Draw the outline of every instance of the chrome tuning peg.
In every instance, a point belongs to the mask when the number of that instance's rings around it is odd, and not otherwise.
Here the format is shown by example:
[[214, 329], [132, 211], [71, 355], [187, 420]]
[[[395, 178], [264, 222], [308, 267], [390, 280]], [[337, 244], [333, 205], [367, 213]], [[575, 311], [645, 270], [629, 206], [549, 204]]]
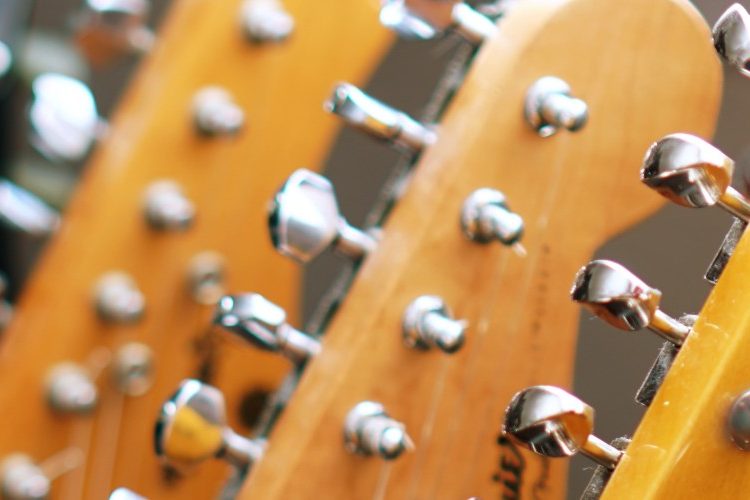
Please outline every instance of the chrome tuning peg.
[[455, 0], [440, 1], [432, 0], [383, 0], [380, 15], [381, 23], [388, 28], [393, 30], [403, 37], [424, 40], [433, 38], [448, 30], [454, 31], [471, 43], [478, 44], [496, 33], [497, 28], [493, 21], [463, 1]]
[[583, 100], [572, 97], [570, 85], [562, 79], [551, 76], [545, 76], [534, 82], [527, 92], [524, 109], [526, 119], [533, 129], [542, 137], [549, 137], [553, 135], [561, 128], [571, 131], [578, 131], [584, 127], [588, 118], [588, 110], [587, 105]]
[[247, 468], [262, 456], [265, 444], [262, 440], [246, 438], [236, 433], [227, 426], [224, 396], [218, 389], [193, 379], [188, 379], [183, 381], [178, 389], [169, 400], [165, 402], [155, 428], [155, 450], [158, 456], [174, 467], [181, 468], [188, 468], [211, 458], [222, 458], [238, 468]]
[[146, 53], [153, 47], [155, 38], [154, 34], [146, 25], [151, 3], [147, 0], [85, 0], [84, 5], [75, 22], [76, 40], [83, 53], [92, 64], [99, 65], [108, 63], [122, 56], [134, 53]]
[[366, 233], [349, 225], [340, 214], [333, 187], [329, 180], [322, 176], [305, 169], [299, 169], [292, 174], [276, 194], [269, 210], [269, 226], [272, 242], [278, 251], [303, 263], [310, 261], [329, 247], [342, 254], [353, 259], [360, 259], [373, 250], [376, 245], [376, 240]]
[[32, 84], [33, 99], [29, 111], [29, 118], [31, 129], [30, 142], [42, 155], [53, 161], [66, 161], [73, 162], [82, 160], [90, 150], [94, 142], [101, 136], [104, 125], [98, 114], [94, 97], [90, 89], [82, 82], [70, 77], [54, 73], [45, 73], [35, 78]]
[[280, 353], [295, 362], [302, 362], [318, 354], [321, 348], [319, 341], [311, 336], [294, 328], [286, 322], [286, 313], [282, 308], [271, 302], [261, 295], [254, 293], [224, 296], [219, 301], [214, 318], [214, 323], [219, 325], [260, 349]]
[[361, 401], [346, 416], [344, 427], [344, 437], [347, 450], [352, 453], [364, 455], [377, 455], [386, 460], [395, 459], [405, 451], [413, 449], [414, 445], [403, 424], [391, 418], [380, 403], [369, 401]]
[[113, 491], [108, 498], [108, 500], [147, 500], [146, 497], [141, 496], [130, 490], [126, 488], [118, 488]]
[[562, 389], [551, 386], [533, 386], [518, 392], [511, 400], [505, 414], [504, 431], [512, 440], [543, 456], [552, 457], [568, 457], [580, 452], [605, 467], [613, 470], [624, 453], [594, 435], [594, 409], [576, 397]]
[[612, 261], [604, 260], [594, 260], [579, 270], [576, 276], [570, 293], [573, 300], [583, 305], [604, 321], [621, 330], [632, 331], [648, 328], [675, 345], [682, 345], [691, 329], [658, 309], [662, 293], [645, 283], [623, 266]]
[[7, 180], [0, 179], [0, 222], [16, 230], [35, 236], [46, 236], [56, 231], [60, 223], [60, 217], [56, 212], [35, 195], [15, 184]]
[[453, 353], [459, 350], [464, 344], [467, 321], [454, 319], [443, 299], [437, 296], [424, 295], [417, 298], [408, 305], [402, 319], [402, 331], [405, 342], [410, 348], [427, 349], [436, 347], [447, 353]]
[[417, 152], [435, 142], [436, 134], [431, 128], [415, 120], [408, 115], [389, 106], [373, 98], [355, 86], [348, 83], [340, 83], [334, 89], [330, 98], [324, 106], [327, 111], [343, 118], [347, 124], [366, 133], [371, 136], [395, 145], [406, 150]]
[[151, 183], [146, 189], [144, 199], [144, 215], [147, 222], [152, 228], [161, 231], [184, 231], [192, 225], [195, 217], [195, 206], [185, 195], [180, 185], [170, 180], [161, 180]]
[[243, 128], [245, 120], [245, 113], [228, 90], [214, 85], [199, 90], [193, 98], [193, 116], [196, 128], [198, 132], [207, 136], [217, 136], [221, 135], [228, 136], [236, 134]]
[[641, 175], [642, 182], [673, 202], [686, 207], [701, 208], [718, 204], [734, 215], [746, 221], [750, 220], [750, 202], [731, 185], [734, 168], [733, 160], [704, 140], [689, 134], [678, 133], [669, 135], [659, 140], [650, 147], [644, 159]]
[[499, 191], [488, 188], [481, 188], [471, 193], [464, 202], [460, 220], [462, 229], [466, 237], [476, 242], [486, 244], [496, 240], [505, 245], [510, 246], [518, 253], [524, 256], [525, 250], [519, 242], [523, 235], [524, 226], [523, 219], [517, 214], [511, 211], [507, 205], [505, 195]]
[[745, 8], [736, 2], [723, 13], [715, 24], [712, 31], [714, 45], [719, 55], [738, 70], [743, 76], [750, 77], [750, 16]]
[[245, 0], [242, 5], [241, 12], [241, 25], [245, 34], [250, 41], [258, 43], [275, 42], [280, 42], [287, 39], [294, 31], [295, 23], [294, 19], [280, 0]]
[[94, 410], [98, 402], [98, 390], [91, 375], [87, 369], [78, 364], [70, 362], [63, 362], [53, 367], [47, 377], [47, 400], [52, 409], [57, 412], [67, 414], [88, 414]]

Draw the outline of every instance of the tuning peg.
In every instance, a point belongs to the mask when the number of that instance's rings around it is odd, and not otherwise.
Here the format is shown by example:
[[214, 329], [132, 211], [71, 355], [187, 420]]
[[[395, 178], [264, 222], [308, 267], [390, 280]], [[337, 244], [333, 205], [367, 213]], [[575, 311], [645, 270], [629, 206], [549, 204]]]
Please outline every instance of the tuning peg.
[[132, 277], [125, 273], [117, 271], [110, 271], [102, 276], [97, 283], [94, 290], [94, 298], [97, 314], [105, 321], [112, 323], [133, 323], [139, 321], [145, 312], [145, 298]]
[[221, 87], [212, 86], [203, 88], [196, 93], [193, 99], [193, 117], [198, 132], [208, 136], [231, 135], [237, 134], [242, 129], [245, 119], [244, 111], [236, 102], [230, 92]]
[[242, 5], [241, 12], [241, 25], [245, 34], [250, 41], [258, 43], [271, 42], [279, 42], [285, 40], [293, 33], [295, 25], [294, 19], [279, 0], [245, 0]]
[[180, 185], [170, 180], [160, 180], [152, 183], [146, 188], [144, 199], [144, 214], [147, 222], [153, 229], [165, 231], [169, 230], [176, 231], [182, 231], [187, 229], [192, 225], [195, 215], [195, 206], [185, 195]]
[[269, 214], [269, 226], [272, 242], [278, 251], [303, 263], [310, 261], [329, 247], [341, 254], [354, 259], [360, 259], [373, 250], [376, 245], [375, 239], [366, 233], [349, 225], [340, 214], [333, 187], [329, 180], [324, 177], [305, 169], [299, 169], [293, 173], [276, 194], [272, 202]]
[[453, 30], [473, 44], [478, 44], [495, 34], [497, 30], [494, 22], [464, 2], [456, 0], [449, 0], [440, 2], [432, 0], [384, 0], [380, 13], [380, 20], [383, 25], [404, 37], [424, 40], [433, 38], [447, 30]]
[[436, 134], [431, 128], [415, 120], [406, 114], [388, 106], [365, 93], [355, 86], [348, 83], [340, 83], [334, 89], [330, 99], [324, 105], [326, 110], [343, 118], [347, 124], [366, 133], [371, 136], [385, 141], [407, 150], [417, 152], [436, 141]]
[[157, 455], [173, 466], [180, 468], [190, 467], [212, 457], [221, 458], [240, 468], [245, 468], [259, 459], [263, 455], [264, 443], [260, 440], [248, 439], [234, 432], [226, 425], [225, 403], [223, 395], [218, 389], [193, 379], [188, 379], [183, 381], [178, 389], [169, 400], [165, 402], [155, 428], [155, 448]]
[[29, 117], [31, 128], [31, 144], [43, 155], [52, 161], [79, 161], [87, 154], [94, 142], [102, 133], [103, 123], [99, 117], [94, 97], [90, 89], [80, 81], [64, 75], [52, 73], [45, 73], [35, 78], [32, 84], [33, 100], [29, 110]]
[[253, 293], [223, 296], [219, 301], [214, 319], [214, 322], [261, 349], [280, 353], [295, 362], [302, 362], [318, 354], [321, 348], [318, 340], [294, 328], [286, 322], [286, 314], [284, 310], [261, 295]]
[[553, 135], [561, 128], [571, 131], [577, 131], [583, 128], [588, 118], [588, 110], [587, 105], [583, 100], [572, 97], [570, 85], [560, 78], [550, 76], [545, 76], [534, 82], [527, 92], [524, 109], [526, 119], [533, 129], [542, 137], [549, 137]]
[[118, 488], [113, 491], [108, 498], [108, 500], [147, 500], [146, 497], [141, 496], [130, 490], [126, 488]]
[[659, 308], [661, 292], [645, 283], [620, 264], [606, 260], [594, 260], [579, 270], [575, 278], [571, 291], [572, 299], [588, 308], [597, 316], [614, 327], [627, 331], [636, 331], [646, 327], [679, 347], [684, 342], [691, 329], [663, 312]]
[[97, 65], [108, 63], [122, 56], [133, 53], [146, 53], [153, 47], [155, 38], [153, 33], [146, 25], [150, 5], [147, 0], [85, 0], [84, 5], [75, 22], [76, 36], [77, 42], [83, 53], [92, 64]]
[[50, 371], [47, 378], [47, 399], [52, 409], [58, 412], [68, 414], [88, 414], [96, 407], [98, 400], [98, 390], [91, 375], [87, 369], [80, 365], [70, 362], [63, 362], [53, 367]]
[[701, 208], [718, 204], [734, 215], [746, 221], [750, 220], [750, 202], [730, 185], [734, 169], [734, 162], [718, 149], [700, 138], [687, 134], [678, 133], [666, 136], [652, 145], [646, 154], [641, 172], [641, 180], [660, 194], [673, 202], [686, 207]]
[[41, 464], [37, 464], [27, 455], [20, 453], [12, 454], [4, 458], [0, 464], [0, 497], [6, 500], [43, 500], [49, 497], [52, 481], [78, 467], [83, 463], [83, 452], [78, 448], [68, 448], [50, 457]]
[[481, 188], [471, 193], [464, 201], [461, 214], [461, 226], [465, 235], [473, 241], [485, 244], [494, 241], [498, 241], [507, 246], [512, 246], [517, 253], [522, 255], [526, 253], [520, 242], [524, 227], [523, 219], [517, 214], [511, 211], [507, 205], [505, 195], [499, 191], [488, 188]]
[[724, 12], [713, 27], [713, 40], [716, 50], [726, 61], [737, 69], [743, 76], [750, 77], [750, 16], [745, 8], [736, 2]]
[[411, 302], [404, 313], [402, 321], [402, 331], [405, 342], [409, 347], [421, 349], [436, 347], [447, 353], [454, 353], [463, 346], [467, 321], [454, 319], [443, 299], [437, 296], [422, 295]]
[[30, 192], [7, 180], [0, 179], [0, 222], [16, 230], [35, 236], [46, 236], [56, 231], [60, 223], [59, 215], [36, 196]]
[[345, 445], [350, 452], [363, 455], [377, 455], [386, 460], [394, 459], [401, 455], [404, 451], [413, 449], [413, 442], [406, 432], [404, 424], [389, 417], [382, 404], [370, 401], [361, 401], [348, 414], [345, 420], [344, 431]]
[[504, 431], [510, 438], [540, 455], [550, 457], [568, 457], [580, 452], [605, 467], [613, 470], [624, 453], [593, 435], [594, 417], [594, 409], [573, 395], [559, 388], [551, 386], [533, 386], [518, 392], [511, 400], [505, 414]]

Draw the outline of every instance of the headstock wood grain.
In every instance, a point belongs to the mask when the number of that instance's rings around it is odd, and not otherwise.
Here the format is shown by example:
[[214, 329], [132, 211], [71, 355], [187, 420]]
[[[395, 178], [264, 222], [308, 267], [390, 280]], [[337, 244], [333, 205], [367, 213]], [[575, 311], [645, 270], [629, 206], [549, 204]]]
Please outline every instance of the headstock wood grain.
[[[285, 0], [284, 5], [297, 23], [293, 36], [281, 43], [253, 43], [245, 38], [238, 23], [241, 1], [184, 0], [174, 4], [154, 49], [137, 76], [112, 124], [109, 139], [98, 149], [71, 204], [60, 231], [34, 273], [18, 305], [16, 319], [5, 333], [0, 354], [0, 414], [0, 458], [22, 452], [41, 463], [67, 449], [80, 450], [62, 457], [84, 457], [77, 467], [53, 482], [53, 498], [105, 498], [114, 487], [124, 485], [150, 498], [210, 498], [218, 492], [227, 470], [219, 464], [202, 468], [193, 476], [167, 481], [152, 452], [152, 428], [161, 404], [182, 377], [199, 375], [208, 362], [213, 383], [223, 389], [230, 402], [230, 417], [237, 426], [238, 409], [248, 389], [272, 389], [288, 366], [282, 361], [252, 349], [202, 343], [209, 329], [211, 309], [195, 302], [185, 286], [189, 262], [197, 253], [211, 249], [225, 257], [228, 289], [262, 286], [264, 292], [295, 315], [299, 269], [276, 255], [265, 237], [265, 205], [276, 187], [299, 164], [319, 166], [337, 129], [319, 108], [335, 79], [363, 81], [389, 44], [392, 35], [377, 23], [377, 6], [368, 1], [332, 0], [322, 5], [301, 0]], [[100, 398], [92, 416], [55, 415], [45, 398], [46, 378], [52, 366], [63, 361], [88, 362], [102, 370], [96, 380]], [[93, 286], [110, 269], [129, 272], [146, 299], [146, 313], [140, 321], [130, 324], [107, 324], [98, 318], [92, 303]], [[178, 182], [197, 210], [194, 226], [179, 234], [150, 229], [143, 218], [143, 194], [151, 182], [165, 178]], [[190, 116], [194, 94], [206, 85], [221, 85], [245, 112], [246, 126], [237, 137], [201, 137]], [[155, 376], [152, 386], [140, 397], [127, 397], [114, 387], [107, 362], [125, 343], [141, 342], [152, 350]]]
[[[501, 20], [499, 32], [482, 45], [463, 84], [439, 123], [437, 143], [424, 150], [405, 193], [385, 223], [377, 249], [369, 255], [324, 336], [321, 353], [308, 364], [294, 395], [271, 433], [267, 453], [252, 470], [239, 498], [308, 498], [312, 491], [327, 498], [528, 498], [564, 496], [564, 464], [549, 462], [513, 447], [499, 436], [506, 403], [517, 389], [544, 381], [570, 387], [578, 311], [568, 298], [571, 275], [605, 240], [654, 212], [662, 202], [640, 185], [637, 173], [646, 147], [663, 134], [680, 128], [708, 137], [714, 128], [722, 79], [705, 22], [686, 0], [592, 0], [522, 1]], [[464, 238], [458, 223], [463, 200], [481, 186], [502, 190], [513, 210], [525, 219], [525, 258], [500, 245], [479, 245]], [[392, 417], [404, 423], [416, 447], [391, 462], [348, 454], [342, 443], [343, 422], [350, 409], [363, 399], [381, 402]], [[589, 106], [590, 121], [581, 132], [542, 139], [525, 123], [522, 110], [527, 89], [547, 74], [562, 77]], [[438, 294], [469, 327], [465, 346], [450, 358], [438, 351], [418, 352], [404, 347], [400, 331], [405, 306], [422, 294]]]

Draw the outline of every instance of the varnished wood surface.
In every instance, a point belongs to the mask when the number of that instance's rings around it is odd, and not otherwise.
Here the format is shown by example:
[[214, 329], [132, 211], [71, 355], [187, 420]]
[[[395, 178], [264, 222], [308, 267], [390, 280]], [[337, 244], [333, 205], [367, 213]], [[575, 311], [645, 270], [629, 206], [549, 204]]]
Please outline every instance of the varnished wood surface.
[[[505, 407], [514, 392], [528, 385], [544, 383], [570, 387], [579, 309], [568, 297], [574, 273], [604, 241], [657, 210], [662, 200], [640, 184], [638, 172], [645, 149], [661, 135], [678, 130], [711, 136], [720, 98], [721, 74], [706, 24], [689, 3], [681, 0], [573, 0], [548, 1], [524, 0], [500, 23], [499, 33], [482, 47], [466, 79], [439, 126], [439, 141], [422, 156], [405, 194], [386, 223], [378, 248], [364, 263], [350, 291], [324, 337], [322, 353], [308, 367], [291, 402], [271, 434], [268, 452], [252, 472], [240, 498], [396, 498], [400, 499], [513, 498], [563, 498], [566, 460], [546, 460], [498, 441]], [[511, 208], [525, 218], [527, 256], [522, 257], [497, 243], [485, 247], [465, 240], [458, 223], [461, 204], [469, 193], [482, 186], [503, 190]], [[343, 417], [358, 402], [367, 398], [381, 402], [394, 418], [404, 422], [417, 448], [391, 462], [347, 454], [342, 444]], [[404, 347], [400, 333], [401, 316], [408, 303], [420, 294], [439, 294], [469, 326], [465, 347], [451, 358], [440, 352], [415, 352]], [[574, 94], [589, 103], [591, 121], [577, 135], [563, 132], [549, 139], [539, 138], [522, 119], [525, 91], [538, 77], [556, 75], [571, 83]]]
[[[299, 268], [274, 252], [267, 236], [266, 203], [290, 172], [301, 165], [319, 168], [339, 124], [320, 109], [335, 81], [346, 80], [363, 83], [393, 38], [377, 21], [378, 3], [365, 0], [283, 1], [297, 22], [293, 36], [286, 43], [259, 45], [246, 41], [238, 28], [239, 1], [181, 0], [174, 4], [154, 50], [138, 74], [113, 121], [111, 133], [93, 157], [58, 234], [35, 271], [18, 305], [15, 321], [4, 334], [0, 360], [0, 456], [22, 451], [40, 462], [69, 447], [80, 448], [86, 456], [84, 464], [54, 482], [53, 499], [102, 499], [116, 486], [125, 486], [150, 498], [210, 498], [216, 496], [229, 468], [223, 463], [207, 464], [181, 480], [165, 481], [153, 452], [152, 429], [161, 405], [182, 378], [196, 374], [207, 345], [196, 341], [208, 333], [210, 307], [196, 305], [185, 290], [186, 265], [198, 251], [215, 250], [226, 256], [229, 291], [256, 290], [286, 308], [294, 322], [298, 304]], [[59, 361], [85, 362], [95, 353], [110, 351], [132, 340], [148, 344], [156, 355], [156, 380], [144, 397], [124, 397], [113, 388], [107, 368], [97, 377], [102, 401], [90, 417], [53, 416], [44, 399], [43, 386], [48, 368]], [[243, 430], [236, 417], [242, 396], [252, 388], [272, 389], [289, 365], [277, 356], [223, 341], [214, 331], [216, 355], [212, 382], [225, 392], [231, 424]], [[93, 285], [101, 274], [115, 268], [132, 274], [145, 294], [148, 310], [142, 322], [128, 326], [106, 326], [96, 317], [91, 300]], [[163, 178], [175, 179], [198, 207], [195, 226], [185, 233], [159, 233], [147, 228], [141, 213], [143, 191], [151, 181]], [[246, 129], [236, 138], [203, 138], [194, 133], [190, 112], [192, 95], [203, 85], [220, 85], [229, 90], [246, 113]]]

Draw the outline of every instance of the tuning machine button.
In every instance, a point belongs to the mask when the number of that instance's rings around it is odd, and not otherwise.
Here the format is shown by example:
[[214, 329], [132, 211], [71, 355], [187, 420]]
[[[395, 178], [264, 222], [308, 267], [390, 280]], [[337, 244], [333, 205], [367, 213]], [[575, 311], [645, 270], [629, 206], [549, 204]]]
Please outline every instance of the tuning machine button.
[[594, 417], [594, 409], [573, 395], [559, 388], [551, 386], [533, 386], [519, 392], [512, 399], [506, 411], [504, 426], [504, 432], [512, 439], [540, 455], [550, 457], [568, 457], [580, 452], [599, 464], [611, 469], [615, 467], [624, 453], [593, 435]]
[[103, 275], [95, 286], [94, 295], [96, 310], [102, 320], [112, 323], [134, 323], [141, 319], [145, 310], [145, 298], [132, 277], [124, 272], [112, 271]]
[[280, 253], [303, 263], [308, 262], [330, 247], [340, 254], [356, 260], [362, 258], [376, 247], [376, 240], [366, 233], [349, 225], [340, 214], [333, 187], [328, 179], [305, 169], [299, 169], [293, 173], [276, 194], [269, 209], [269, 226], [272, 242]]
[[56, 231], [60, 223], [60, 216], [35, 195], [13, 183], [7, 180], [0, 179], [0, 222], [16, 230], [35, 236], [46, 236]]
[[461, 214], [461, 226], [464, 233], [470, 240], [485, 244], [495, 241], [499, 241], [504, 245], [511, 246], [518, 253], [524, 256], [525, 250], [520, 243], [524, 228], [523, 219], [517, 214], [511, 211], [507, 205], [505, 195], [499, 191], [488, 188], [481, 188], [471, 193], [464, 202]]
[[572, 299], [586, 307], [598, 317], [616, 328], [627, 331], [636, 331], [646, 327], [677, 346], [682, 345], [691, 329], [658, 309], [662, 293], [645, 283], [620, 264], [606, 260], [594, 260], [579, 270], [575, 278], [571, 291]]
[[278, 352], [295, 362], [302, 362], [318, 354], [321, 348], [318, 340], [294, 328], [286, 322], [286, 314], [284, 310], [261, 295], [253, 293], [225, 296], [219, 301], [215, 315], [214, 322], [255, 346], [267, 351]]
[[230, 92], [221, 87], [209, 86], [198, 91], [193, 98], [193, 116], [196, 128], [198, 132], [207, 136], [229, 136], [237, 134], [244, 126], [245, 114], [241, 107], [237, 104]]
[[414, 445], [403, 424], [391, 418], [380, 403], [369, 401], [361, 401], [347, 415], [344, 426], [344, 437], [347, 450], [353, 453], [364, 455], [377, 455], [386, 460], [395, 459], [405, 451], [413, 449]]
[[348, 83], [340, 83], [334, 89], [330, 98], [324, 106], [327, 111], [343, 118], [347, 124], [366, 133], [371, 136], [393, 144], [409, 151], [417, 152], [435, 142], [436, 134], [431, 128], [415, 120], [408, 115], [389, 106], [373, 98], [355, 86]]
[[424, 295], [417, 298], [408, 305], [402, 319], [402, 331], [405, 342], [410, 347], [420, 349], [429, 349], [435, 347], [447, 353], [453, 353], [459, 350], [464, 344], [467, 321], [454, 319], [449, 309], [443, 300], [437, 296]]
[[745, 8], [736, 2], [723, 13], [713, 27], [713, 40], [716, 50], [726, 61], [737, 69], [743, 76], [750, 77], [750, 16]]
[[195, 206], [185, 195], [180, 185], [170, 180], [160, 180], [152, 183], [146, 188], [144, 199], [144, 213], [146, 221], [152, 228], [162, 231], [182, 231], [188, 229], [193, 223], [195, 216]]
[[678, 205], [694, 208], [702, 208], [718, 204], [734, 215], [746, 221], [750, 220], [750, 202], [730, 185], [734, 169], [734, 162], [718, 149], [702, 139], [688, 134], [679, 133], [666, 136], [652, 145], [646, 154], [641, 172], [641, 180], [660, 194]]
[[52, 367], [47, 377], [47, 400], [53, 410], [60, 413], [69, 414], [87, 414], [92, 412], [98, 403], [98, 390], [91, 375], [87, 369], [80, 365], [70, 362], [64, 362]]
[[241, 25], [245, 34], [250, 41], [258, 43], [279, 42], [285, 40], [293, 33], [295, 25], [294, 19], [279, 0], [244, 0], [241, 9]]
[[454, 31], [473, 44], [478, 44], [497, 33], [497, 28], [493, 21], [463, 1], [451, 0], [440, 2], [420, 0], [384, 0], [380, 13], [380, 20], [383, 25], [393, 30], [403, 37], [424, 40], [433, 38], [448, 30]]
[[527, 92], [524, 109], [526, 119], [533, 129], [542, 137], [549, 137], [553, 135], [561, 128], [571, 131], [578, 131], [584, 127], [588, 118], [588, 110], [587, 105], [583, 100], [572, 97], [570, 85], [562, 79], [551, 76], [545, 76], [534, 82]]
[[224, 397], [218, 389], [193, 379], [187, 379], [164, 405], [155, 428], [155, 448], [157, 455], [173, 466], [179, 468], [187, 468], [214, 457], [223, 459], [240, 468], [248, 467], [262, 456], [265, 442], [242, 437], [227, 426]]

